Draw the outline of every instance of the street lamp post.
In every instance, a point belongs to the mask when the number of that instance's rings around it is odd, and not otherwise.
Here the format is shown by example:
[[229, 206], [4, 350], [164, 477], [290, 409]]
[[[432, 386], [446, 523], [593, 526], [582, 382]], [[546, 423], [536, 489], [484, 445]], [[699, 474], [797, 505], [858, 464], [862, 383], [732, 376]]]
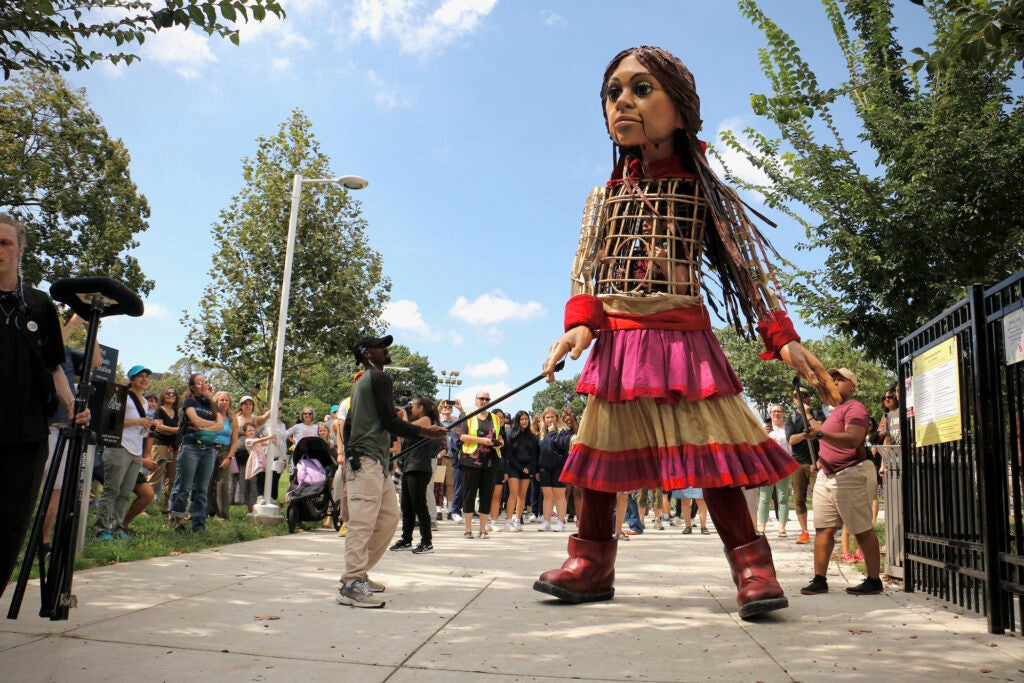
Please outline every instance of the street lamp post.
[[437, 378], [438, 382], [443, 385], [447, 386], [448, 400], [451, 401], [451, 395], [452, 387], [461, 385], [463, 380], [459, 379], [460, 371], [451, 371], [441, 370], [441, 377]]
[[[278, 433], [284, 349], [291, 280], [301, 192], [303, 184], [321, 183], [335, 183], [349, 190], [357, 190], [366, 188], [369, 182], [360, 176], [348, 175], [335, 178], [304, 178], [298, 173], [294, 175], [287, 240], [278, 322], [271, 396], [270, 433], [278, 437], [275, 450], [282, 458], [288, 452], [284, 434]], [[265, 481], [263, 495], [266, 504], [254, 506], [254, 518], [270, 518], [274, 520], [280, 520], [280, 508], [271, 497], [272, 479], [272, 462], [265, 462]]]

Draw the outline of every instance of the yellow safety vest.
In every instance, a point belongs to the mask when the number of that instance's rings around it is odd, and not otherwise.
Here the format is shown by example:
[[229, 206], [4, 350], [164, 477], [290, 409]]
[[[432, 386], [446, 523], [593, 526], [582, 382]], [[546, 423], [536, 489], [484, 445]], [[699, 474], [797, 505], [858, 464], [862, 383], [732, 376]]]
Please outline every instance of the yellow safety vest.
[[[467, 434], [471, 436], [477, 436], [479, 420], [477, 416], [472, 416], [467, 423]], [[474, 453], [478, 448], [479, 444], [473, 443], [462, 443], [462, 449], [463, 453], [468, 455]], [[490, 417], [495, 430], [496, 439], [500, 434], [500, 425], [497, 416], [492, 412]], [[501, 459], [501, 450], [497, 447], [493, 447], [497, 457]]]

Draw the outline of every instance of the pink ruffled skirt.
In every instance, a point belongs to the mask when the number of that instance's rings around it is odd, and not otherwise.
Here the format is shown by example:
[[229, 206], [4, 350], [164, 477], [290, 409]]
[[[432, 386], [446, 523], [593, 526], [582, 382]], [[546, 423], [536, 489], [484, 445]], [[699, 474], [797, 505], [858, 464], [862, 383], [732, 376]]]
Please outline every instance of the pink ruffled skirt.
[[561, 478], [567, 484], [609, 492], [648, 488], [680, 489], [684, 488], [757, 487], [776, 482], [798, 468], [795, 460], [767, 435], [762, 424], [740, 396], [741, 384], [728, 363], [714, 334], [709, 331], [690, 331], [638, 329], [602, 332], [585, 364], [577, 389], [590, 397]]

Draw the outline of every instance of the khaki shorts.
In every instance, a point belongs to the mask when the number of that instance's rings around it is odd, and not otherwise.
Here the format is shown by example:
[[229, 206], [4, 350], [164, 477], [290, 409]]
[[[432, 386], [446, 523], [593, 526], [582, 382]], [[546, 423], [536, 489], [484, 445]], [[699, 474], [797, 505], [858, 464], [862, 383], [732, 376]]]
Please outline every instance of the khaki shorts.
[[874, 467], [869, 459], [832, 475], [827, 475], [823, 472], [818, 473], [813, 492], [813, 501], [814, 525], [816, 529], [837, 528], [841, 521], [852, 534], [857, 535], [872, 528], [871, 489], [877, 483]]
[[441, 460], [441, 464], [445, 466], [446, 468], [444, 476], [444, 485], [447, 487], [454, 485], [454, 476], [452, 464], [453, 460], [450, 456], [442, 456]]

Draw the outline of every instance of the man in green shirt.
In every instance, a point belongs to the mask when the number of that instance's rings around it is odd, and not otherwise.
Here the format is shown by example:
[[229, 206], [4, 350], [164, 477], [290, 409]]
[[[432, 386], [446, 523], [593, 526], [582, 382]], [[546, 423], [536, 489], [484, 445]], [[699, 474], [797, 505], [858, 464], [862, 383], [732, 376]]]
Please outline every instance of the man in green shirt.
[[384, 607], [385, 602], [372, 594], [385, 590], [383, 585], [370, 581], [368, 571], [376, 565], [387, 549], [397, 528], [399, 515], [397, 499], [389, 473], [390, 447], [396, 435], [408, 438], [441, 438], [448, 432], [442, 426], [415, 426], [398, 418], [395, 410], [392, 379], [382, 369], [391, 361], [388, 348], [394, 340], [390, 335], [382, 338], [368, 337], [362, 339], [351, 348], [356, 361], [363, 364], [366, 371], [353, 387], [350, 407], [343, 429], [344, 451], [347, 462], [346, 485], [349, 513], [345, 550], [345, 569], [342, 575], [337, 602], [347, 606], [370, 608]]

